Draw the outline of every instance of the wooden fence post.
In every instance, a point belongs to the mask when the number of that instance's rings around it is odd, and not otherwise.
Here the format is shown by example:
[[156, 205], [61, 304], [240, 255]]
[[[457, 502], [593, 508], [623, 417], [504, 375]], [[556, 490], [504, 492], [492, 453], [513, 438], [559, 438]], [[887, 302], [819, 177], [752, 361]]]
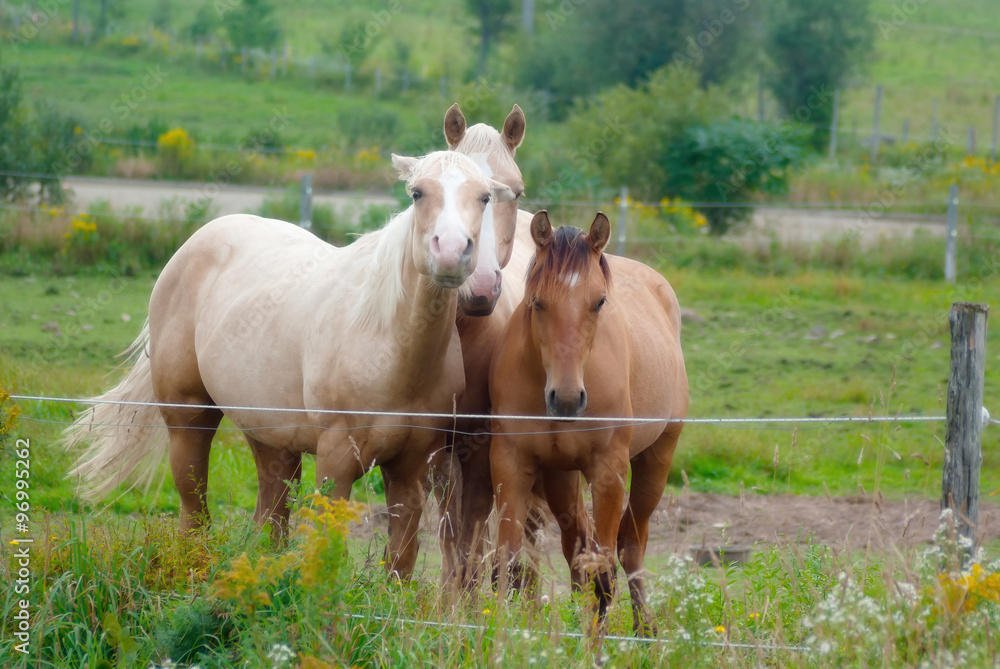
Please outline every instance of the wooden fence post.
[[955, 526], [960, 534], [972, 540], [974, 545], [978, 514], [980, 475], [982, 459], [981, 436], [984, 425], [983, 401], [988, 305], [956, 301], [948, 312], [951, 334], [951, 364], [947, 396], [947, 431], [942, 483], [942, 509], [951, 509], [955, 515]]

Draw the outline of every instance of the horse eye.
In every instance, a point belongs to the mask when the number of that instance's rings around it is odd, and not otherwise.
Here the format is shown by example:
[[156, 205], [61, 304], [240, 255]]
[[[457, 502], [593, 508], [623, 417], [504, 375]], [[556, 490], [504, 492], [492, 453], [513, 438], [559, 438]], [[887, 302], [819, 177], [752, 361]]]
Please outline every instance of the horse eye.
[[422, 191], [418, 190], [414, 190], [411, 194], [412, 200], [415, 202], [419, 200], [423, 195]]
[[605, 305], [607, 301], [607, 297], [603, 297], [597, 304], [594, 308], [594, 312], [599, 312], [604, 305]]
[[515, 199], [520, 199], [523, 195], [524, 197], [525, 193], [523, 189], [516, 194]]
[[529, 308], [534, 311], [542, 311], [544, 310], [543, 306], [539, 300], [535, 299], [529, 302]]
[[484, 205], [488, 205], [490, 201], [491, 198], [489, 194], [482, 196], [481, 200]]

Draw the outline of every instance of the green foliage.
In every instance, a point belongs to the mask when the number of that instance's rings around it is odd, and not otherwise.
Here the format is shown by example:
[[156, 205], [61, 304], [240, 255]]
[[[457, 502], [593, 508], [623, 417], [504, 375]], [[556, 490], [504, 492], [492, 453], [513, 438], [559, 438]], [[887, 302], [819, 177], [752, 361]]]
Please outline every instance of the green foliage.
[[[808, 131], [791, 124], [772, 124], [731, 117], [705, 125], [699, 124], [685, 129], [677, 139], [667, 145], [667, 149], [660, 159], [665, 177], [660, 193], [694, 202], [743, 203], [758, 193], [774, 196], [786, 194], [791, 173], [805, 162], [808, 154], [805, 147]], [[703, 207], [702, 212], [708, 220], [711, 232], [719, 236], [728, 231], [733, 224], [746, 220], [753, 211], [752, 207], [736, 206]]]
[[214, 8], [211, 0], [200, 7], [195, 16], [188, 29], [191, 38], [197, 41], [212, 37], [221, 26], [218, 13]]
[[[743, 202], [757, 193], [780, 194], [786, 191], [789, 176], [806, 158], [802, 130], [793, 124], [765, 124], [737, 118], [725, 118], [721, 91], [700, 88], [694, 76], [666, 67], [654, 73], [642, 88], [633, 89], [620, 85], [598, 96], [593, 103], [580, 109], [567, 121], [574, 134], [589, 151], [590, 161], [581, 162], [584, 169], [596, 169], [605, 185], [628, 185], [632, 197], [641, 200], [682, 199], [691, 202]], [[701, 212], [708, 218], [712, 232], [721, 235], [735, 222], [744, 219], [752, 210], [748, 208], [707, 207]]]
[[274, 13], [274, 7], [269, 0], [241, 0], [234, 8], [226, 12], [223, 18], [225, 28], [230, 41], [235, 49], [250, 48], [270, 49], [278, 43], [282, 33], [281, 28]]
[[653, 72], [669, 64], [679, 72], [692, 74], [704, 85], [721, 82], [740, 72], [750, 64], [757, 13], [756, 4], [740, 0], [658, 0], [651, 2], [640, 0], [592, 0], [586, 3], [560, 3], [547, 8], [534, 40], [520, 49], [517, 70], [518, 80], [537, 89], [550, 91], [555, 97], [557, 110], [566, 109], [574, 98], [584, 98], [616, 84], [639, 86]]
[[29, 113], [23, 102], [21, 77], [17, 67], [0, 67], [0, 171], [10, 173], [0, 178], [0, 199], [13, 200], [25, 198], [32, 194], [32, 189], [37, 186], [38, 199], [44, 202], [61, 202], [63, 195], [60, 179], [56, 178], [41, 178], [32, 175], [43, 174], [62, 175], [60, 167], [73, 150], [78, 123], [75, 118], [63, 115], [53, 108], [39, 105], [34, 114]]
[[817, 126], [813, 134], [814, 145], [821, 150], [826, 143], [833, 105], [833, 91], [845, 83], [846, 77], [869, 57], [873, 45], [874, 24], [869, 17], [870, 0], [845, 0], [841, 2], [828, 2], [824, 0], [785, 0], [770, 7], [766, 48], [773, 65], [768, 75], [768, 85], [788, 115], [802, 121], [809, 121]]
[[509, 16], [513, 7], [512, 0], [465, 0], [466, 9], [473, 17], [478, 26], [479, 40], [479, 55], [477, 72], [478, 76], [484, 76], [486, 72], [486, 65], [488, 56], [495, 43], [509, 27]]

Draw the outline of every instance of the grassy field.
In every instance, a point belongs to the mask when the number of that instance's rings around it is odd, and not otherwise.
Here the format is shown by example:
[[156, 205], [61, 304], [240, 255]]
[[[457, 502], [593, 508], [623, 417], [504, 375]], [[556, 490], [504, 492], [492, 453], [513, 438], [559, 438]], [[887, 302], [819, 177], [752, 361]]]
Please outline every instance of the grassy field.
[[[943, 414], [942, 400], [947, 381], [949, 346], [946, 316], [950, 303], [959, 298], [995, 304], [1000, 300], [1000, 280], [993, 276], [980, 287], [953, 288], [939, 282], [855, 277], [812, 271], [787, 277], [760, 277], [741, 272], [706, 273], [665, 267], [682, 301], [705, 320], [685, 324], [684, 347], [691, 383], [691, 417], [849, 416], [907, 414]], [[735, 494], [742, 487], [770, 492], [851, 494], [878, 489], [888, 497], [938, 495], [944, 424], [906, 423], [889, 429], [874, 425], [800, 427], [793, 437], [791, 428], [746, 429], [695, 424], [686, 428], [671, 480], [677, 486], [683, 470], [694, 490]], [[153, 278], [148, 275], [127, 279], [89, 277], [7, 278], [0, 287], [3, 385], [11, 392], [75, 397], [96, 394], [111, 385], [116, 357], [139, 332]], [[224, 432], [212, 454], [218, 466], [238, 479], [225, 487], [238, 503], [249, 508], [256, 492], [251, 460], [238, 432]], [[75, 407], [57, 403], [27, 402], [21, 426], [41, 443], [52, 444]], [[67, 455], [51, 452], [50, 508], [72, 508], [70, 490], [60, 478], [70, 462]], [[983, 491], [1000, 490], [1000, 458], [995, 447], [996, 434], [984, 432]], [[173, 510], [177, 503], [169, 481], [165, 481], [160, 494], [146, 499], [132, 492], [119, 502], [125, 511], [146, 503]], [[986, 398], [996, 395], [1000, 387], [988, 364]], [[993, 329], [990, 349], [1000, 351], [1000, 334]], [[776, 449], [780, 466], [773, 467]]]
[[[248, 523], [255, 496], [253, 463], [238, 432], [221, 430], [212, 452], [210, 500], [215, 524], [208, 536], [190, 541], [173, 533], [178, 501], [166, 469], [150, 491], [125, 491], [102, 509], [81, 509], [64, 477], [73, 459], [55, 445], [60, 431], [80, 406], [26, 400], [6, 443], [0, 478], [13, 481], [13, 439], [31, 439], [34, 554], [32, 600], [37, 607], [32, 632], [40, 651], [37, 666], [145, 666], [172, 658], [183, 666], [224, 667], [250, 660], [252, 666], [314, 667], [415, 662], [461, 665], [574, 666], [599, 660], [622, 666], [692, 665], [866, 666], [886, 659], [896, 666], [949, 661], [990, 662], [997, 643], [982, 631], [997, 623], [1000, 564], [963, 573], [947, 543], [898, 555], [838, 554], [823, 546], [759, 550], [747, 567], [699, 568], [680, 558], [659, 555], [652, 560], [651, 603], [667, 645], [652, 647], [611, 640], [596, 649], [582, 637], [593, 622], [587, 596], [567, 593], [563, 582], [543, 581], [544, 600], [528, 597], [503, 605], [486, 589], [457, 604], [441, 597], [433, 555], [422, 553], [420, 576], [402, 587], [385, 581], [379, 565], [385, 535], [361, 541], [344, 538], [342, 529], [300, 517], [304, 534], [279, 553]], [[967, 277], [957, 288], [930, 281], [811, 270], [765, 275], [738, 270], [678, 267], [664, 256], [657, 264], [674, 285], [683, 304], [701, 317], [685, 324], [683, 341], [692, 390], [691, 416], [802, 416], [941, 414], [948, 367], [947, 308], [956, 298], [997, 303], [1000, 277]], [[939, 493], [944, 427], [938, 422], [788, 429], [687, 426], [668, 487], [706, 491], [852, 495], [858, 493], [935, 498]], [[114, 381], [115, 356], [139, 331], [154, 273], [129, 278], [24, 276], [0, 281], [0, 382], [8, 393], [74, 397], [99, 393]], [[1000, 490], [996, 434], [984, 431], [983, 494]], [[7, 591], [0, 653], [11, 653], [15, 597]], [[628, 635], [632, 624], [624, 596], [612, 611], [610, 633]], [[473, 627], [419, 627], [386, 619], [420, 619]], [[379, 501], [369, 479], [356, 486], [357, 499]], [[728, 647], [726, 642], [804, 647], [800, 650]], [[988, 362], [986, 404], [999, 388]], [[996, 362], [1000, 334], [993, 329], [989, 359]], [[323, 565], [324, 580], [315, 581], [316, 564]], [[3, 526], [0, 538], [9, 541], [12, 528]], [[281, 663], [285, 645], [295, 654]], [[326, 516], [345, 519], [342, 508]]]

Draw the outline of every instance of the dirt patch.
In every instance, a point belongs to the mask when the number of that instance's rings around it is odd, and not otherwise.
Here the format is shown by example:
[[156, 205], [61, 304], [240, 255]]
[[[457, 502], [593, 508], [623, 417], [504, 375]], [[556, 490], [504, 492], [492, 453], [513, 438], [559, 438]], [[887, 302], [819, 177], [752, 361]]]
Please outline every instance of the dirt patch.
[[[870, 496], [838, 497], [821, 497], [751, 494], [738, 497], [706, 493], [683, 494], [664, 496], [651, 522], [649, 550], [678, 551], [690, 546], [749, 545], [759, 542], [767, 544], [803, 542], [808, 539], [839, 549], [904, 547], [928, 543], [939, 524], [940, 505], [938, 501], [921, 499], [887, 500]], [[1000, 505], [981, 501], [979, 512], [979, 533], [984, 543], [1000, 538]]]
[[[741, 497], [707, 493], [675, 493], [668, 489], [651, 520], [647, 556], [688, 553], [691, 548], [728, 546], [777, 545], [810, 542], [826, 545], [838, 551], [871, 547], [877, 550], [912, 547], [930, 542], [940, 522], [940, 502], [919, 498], [888, 500], [871, 496], [829, 497], [748, 494]], [[436, 572], [440, 567], [440, 551], [436, 530], [441, 517], [429, 508], [424, 516], [421, 543], [423, 565]], [[1000, 539], [1000, 504], [980, 501], [978, 538], [982, 544]], [[542, 533], [541, 549], [547, 563], [557, 568], [563, 566], [557, 526], [549, 517]], [[353, 532], [357, 538], [371, 539], [376, 533], [386, 536], [388, 515], [384, 506], [378, 506]], [[496, 513], [491, 516], [489, 536], [496, 537]]]

